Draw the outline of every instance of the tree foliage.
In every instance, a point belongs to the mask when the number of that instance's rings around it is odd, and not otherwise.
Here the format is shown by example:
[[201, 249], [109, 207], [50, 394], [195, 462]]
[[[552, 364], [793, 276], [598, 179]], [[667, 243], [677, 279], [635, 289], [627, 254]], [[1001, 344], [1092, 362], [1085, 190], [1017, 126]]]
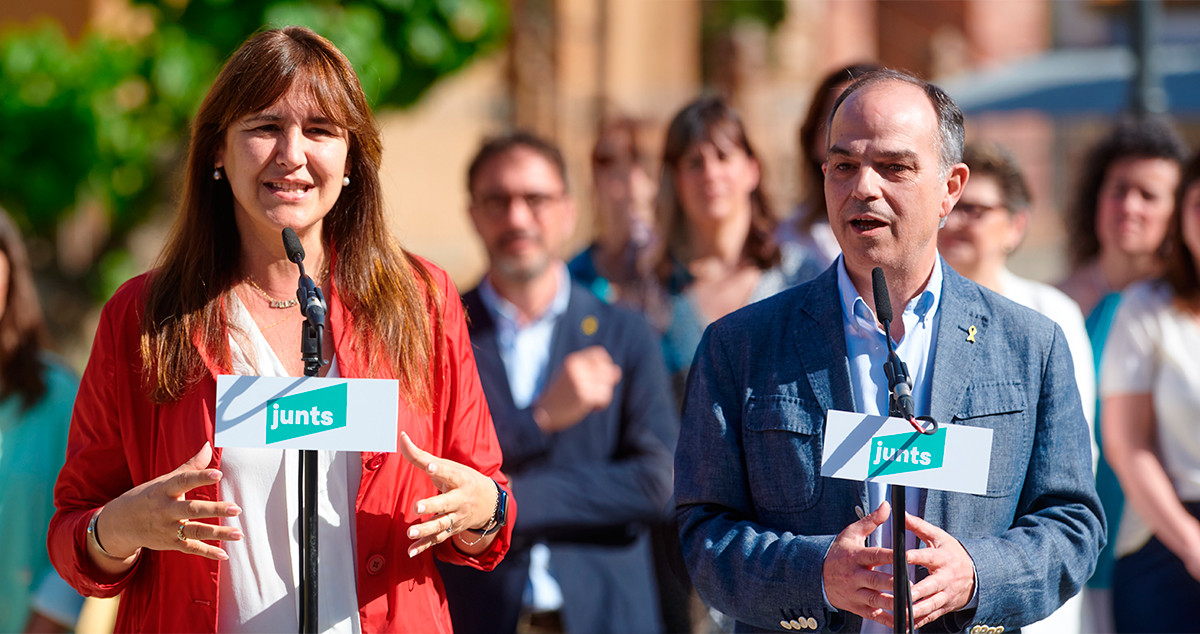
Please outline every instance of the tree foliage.
[[62, 219], [83, 204], [98, 204], [111, 218], [111, 242], [116, 246], [131, 228], [171, 197], [189, 120], [223, 60], [252, 33], [265, 26], [308, 25], [332, 40], [355, 65], [368, 96], [378, 108], [411, 106], [435, 81], [464, 66], [472, 57], [499, 44], [507, 32], [507, 9], [503, 0], [353, 0], [346, 2], [283, 2], [276, 0], [134, 0], [136, 8], [152, 13], [157, 27], [147, 36], [134, 42], [92, 34], [70, 42], [56, 24], [48, 23], [0, 33], [0, 120], [5, 121], [0, 137], [0, 202], [30, 234], [51, 238]]

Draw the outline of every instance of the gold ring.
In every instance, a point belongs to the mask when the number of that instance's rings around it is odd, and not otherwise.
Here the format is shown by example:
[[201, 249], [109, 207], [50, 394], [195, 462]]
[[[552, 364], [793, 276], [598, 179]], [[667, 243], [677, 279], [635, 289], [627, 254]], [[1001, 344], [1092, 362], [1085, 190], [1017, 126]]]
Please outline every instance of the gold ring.
[[181, 519], [179, 526], [177, 530], [177, 537], [179, 541], [186, 542], [187, 540], [183, 532], [186, 522]]

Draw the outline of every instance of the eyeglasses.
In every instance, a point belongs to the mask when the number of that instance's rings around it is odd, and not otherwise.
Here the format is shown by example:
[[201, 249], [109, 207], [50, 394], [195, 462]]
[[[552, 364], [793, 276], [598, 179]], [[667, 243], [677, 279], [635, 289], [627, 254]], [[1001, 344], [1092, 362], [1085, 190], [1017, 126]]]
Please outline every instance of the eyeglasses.
[[525, 192], [523, 193], [489, 193], [476, 200], [475, 203], [487, 216], [498, 217], [508, 213], [515, 201], [521, 200], [534, 216], [541, 214], [552, 205], [562, 199], [565, 193], [533, 192]]
[[959, 202], [954, 208], [953, 211], [959, 214], [961, 218], [971, 221], [977, 221], [990, 211], [1006, 208], [1003, 204], [993, 205], [986, 205], [966, 203]]

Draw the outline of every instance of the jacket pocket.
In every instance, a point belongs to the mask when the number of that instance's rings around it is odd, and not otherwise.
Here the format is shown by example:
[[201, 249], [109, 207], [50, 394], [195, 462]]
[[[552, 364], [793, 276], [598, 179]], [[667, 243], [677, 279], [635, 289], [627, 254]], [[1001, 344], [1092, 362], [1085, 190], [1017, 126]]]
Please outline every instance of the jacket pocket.
[[773, 513], [802, 511], [811, 508], [821, 495], [820, 459], [822, 448], [821, 417], [805, 407], [805, 401], [796, 397], [781, 395], [751, 396], [745, 408], [743, 441], [748, 477], [755, 505]]
[[1018, 494], [1024, 482], [1032, 446], [1034, 424], [1030, 421], [1025, 392], [1021, 381], [998, 381], [970, 385], [965, 392], [954, 419], [955, 423], [993, 430], [987, 491], [986, 497], [1004, 497]]

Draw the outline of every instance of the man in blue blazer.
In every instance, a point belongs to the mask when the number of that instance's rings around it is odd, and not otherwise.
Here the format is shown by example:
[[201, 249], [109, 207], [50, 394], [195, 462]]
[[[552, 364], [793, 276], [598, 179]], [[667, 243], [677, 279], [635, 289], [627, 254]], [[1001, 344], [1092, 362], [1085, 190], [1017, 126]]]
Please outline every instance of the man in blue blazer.
[[514, 632], [522, 615], [570, 632], [653, 632], [661, 630], [647, 526], [664, 518], [671, 493], [672, 458], [679, 423], [657, 337], [640, 315], [606, 305], [585, 288], [572, 283], [561, 255], [574, 227], [575, 210], [567, 193], [564, 162], [557, 148], [532, 135], [518, 133], [486, 142], [470, 166], [471, 219], [489, 255], [489, 269], [480, 286], [464, 295], [474, 353], [504, 456], [504, 468], [521, 509], [513, 530], [513, 545], [506, 559], [490, 574], [441, 566], [455, 632]]
[[[817, 279], [730, 315], [710, 327], [700, 345], [689, 381], [676, 460], [676, 493], [684, 554], [694, 585], [707, 603], [738, 620], [738, 630], [892, 631], [892, 615], [890, 531], [892, 511], [879, 485], [820, 476], [826, 414], [831, 410], [887, 414], [887, 388], [881, 367], [886, 358], [885, 336], [891, 336], [913, 373], [917, 414], [931, 415], [943, 425], [968, 425], [992, 429], [991, 465], [985, 495], [911, 490], [906, 528], [925, 545], [908, 551], [908, 563], [916, 568], [912, 590], [914, 620], [923, 631], [1008, 632], [1050, 614], [1088, 580], [1104, 537], [1104, 519], [1093, 485], [1089, 437], [1063, 332], [1051, 321], [963, 278], [942, 263], [936, 251], [936, 232], [956, 203], [969, 174], [962, 161], [962, 113], [943, 91], [911, 76], [885, 71], [862, 77], [841, 96], [831, 117], [825, 187], [831, 223], [844, 255]], [[870, 273], [875, 266], [885, 271], [895, 321], [886, 335], [876, 320]]]

